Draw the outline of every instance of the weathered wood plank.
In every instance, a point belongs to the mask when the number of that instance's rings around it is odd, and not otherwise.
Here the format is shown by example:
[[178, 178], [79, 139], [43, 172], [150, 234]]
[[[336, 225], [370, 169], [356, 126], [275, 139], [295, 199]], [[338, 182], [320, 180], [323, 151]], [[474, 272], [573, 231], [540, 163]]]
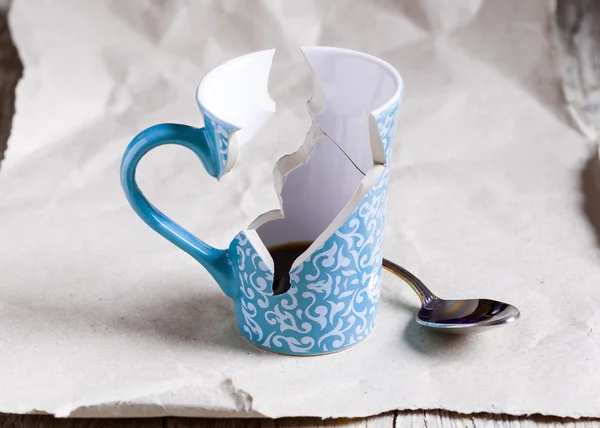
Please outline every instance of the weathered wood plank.
[[399, 412], [396, 422], [396, 427], [408, 426], [434, 428], [478, 427], [487, 428], [543, 428], [558, 427], [581, 428], [600, 428], [600, 420], [588, 419], [579, 420], [568, 418], [562, 418], [547, 416], [515, 416], [500, 414], [487, 414], [483, 413], [470, 415], [440, 410], [434, 410], [432, 411], [406, 412]]
[[260, 420], [254, 419], [216, 419], [194, 418], [181, 418], [169, 417], [164, 419], [163, 427], [166, 428], [260, 428]]
[[558, 427], [581, 428], [600, 428], [600, 420], [583, 419], [579, 420], [537, 416], [531, 417], [523, 417], [487, 414], [467, 415], [438, 410], [428, 411], [393, 412], [362, 419], [329, 419], [323, 420], [316, 418], [284, 418], [275, 420], [263, 419], [226, 419], [186, 418], [110, 419], [58, 419], [45, 415], [20, 415], [0, 414], [0, 428], [97, 428], [101, 427], [116, 428], [335, 428], [390, 428], [413, 427], [440, 428], [476, 427], [487, 428], [547, 428]]
[[314, 418], [285, 418], [274, 421], [272, 420], [261, 420], [261, 428], [307, 428], [311, 427], [320, 428], [339, 428], [343, 427], [354, 428], [393, 428], [395, 419], [396, 412], [391, 412], [379, 415], [366, 418], [348, 419], [325, 419], [325, 420]]
[[384, 414], [362, 419], [335, 419], [303, 418], [259, 419], [211, 419], [177, 418], [166, 418], [165, 428], [332, 428], [336, 427], [361, 428], [394, 428], [395, 411]]
[[588, 419], [582, 420], [537, 416], [528, 417], [490, 414], [484, 414], [468, 415], [440, 410], [432, 410], [430, 411], [415, 411], [393, 412], [362, 419], [329, 419], [323, 420], [316, 418], [284, 418], [275, 420], [263, 419], [248, 420], [238, 419], [211, 419], [173, 418], [166, 418], [165, 427], [170, 428], [334, 428], [390, 428], [413, 427], [440, 428], [476, 427], [491, 428], [545, 428], [558, 427], [581, 428], [600, 428], [600, 420], [594, 420]]
[[0, 414], [0, 428], [102, 428], [106, 427], [113, 428], [163, 428], [164, 418], [137, 419], [58, 419], [48, 415], [26, 415]]

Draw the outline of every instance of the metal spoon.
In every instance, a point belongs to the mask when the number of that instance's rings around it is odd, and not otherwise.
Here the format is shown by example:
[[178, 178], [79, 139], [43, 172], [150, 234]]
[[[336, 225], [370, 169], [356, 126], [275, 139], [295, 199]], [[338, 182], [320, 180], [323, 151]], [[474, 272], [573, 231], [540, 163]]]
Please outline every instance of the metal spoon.
[[515, 321], [520, 315], [519, 310], [514, 306], [501, 302], [485, 299], [447, 300], [439, 298], [434, 294], [414, 275], [400, 266], [384, 258], [383, 267], [408, 283], [420, 298], [422, 306], [417, 315], [417, 322], [422, 325], [450, 333], [458, 333], [463, 334], [480, 332]]

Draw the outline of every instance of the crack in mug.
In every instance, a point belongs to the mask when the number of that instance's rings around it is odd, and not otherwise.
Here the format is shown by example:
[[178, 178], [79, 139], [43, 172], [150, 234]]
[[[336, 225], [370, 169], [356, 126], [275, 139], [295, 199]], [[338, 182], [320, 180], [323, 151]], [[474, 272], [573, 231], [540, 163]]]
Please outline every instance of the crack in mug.
[[[196, 128], [181, 124], [159, 124], [140, 132], [126, 148], [121, 165], [121, 183], [128, 201], [137, 214], [147, 225], [198, 261], [211, 275], [226, 295], [232, 299], [237, 324], [242, 336], [262, 348], [289, 355], [319, 355], [343, 350], [365, 339], [374, 328], [378, 307], [382, 266], [382, 244], [390, 161], [398, 109], [403, 93], [403, 83], [399, 74], [391, 65], [376, 57], [347, 49], [315, 46], [301, 48], [313, 73], [314, 94], [307, 104], [313, 123], [300, 150], [280, 158], [274, 169], [274, 180], [282, 208], [264, 213], [236, 235], [226, 250], [212, 247], [164, 215], [145, 198], [135, 182], [136, 167], [143, 156], [155, 147], [167, 144], [181, 145], [196, 153], [208, 174], [219, 179], [235, 165], [239, 149], [249, 142], [273, 114], [275, 106], [266, 89], [274, 50], [256, 52], [233, 59], [213, 69], [201, 81], [195, 94], [204, 118], [204, 128]], [[291, 248], [285, 263], [279, 263], [281, 248]]]

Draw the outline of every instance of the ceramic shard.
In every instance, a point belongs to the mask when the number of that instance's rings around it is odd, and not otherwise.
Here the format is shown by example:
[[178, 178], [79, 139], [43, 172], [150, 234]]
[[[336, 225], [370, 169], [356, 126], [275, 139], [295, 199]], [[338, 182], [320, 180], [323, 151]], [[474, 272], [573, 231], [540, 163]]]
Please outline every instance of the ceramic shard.
[[[261, 347], [288, 354], [324, 354], [337, 351], [363, 340], [373, 329], [378, 306], [381, 274], [381, 251], [392, 140], [402, 91], [402, 82], [397, 72], [388, 64], [369, 55], [337, 48], [307, 47], [302, 50], [312, 74], [314, 91], [307, 103], [311, 124], [300, 148], [276, 161], [273, 172], [275, 188], [281, 207], [263, 214], [232, 239], [226, 256], [235, 279], [223, 289], [233, 300], [238, 328], [247, 339]], [[243, 94], [256, 98], [247, 103], [255, 108], [263, 106], [255, 100], [271, 99], [268, 95], [268, 77], [263, 60], [249, 61], [251, 68], [259, 64], [259, 72], [250, 75], [263, 80], [257, 85], [263, 92], [253, 90]], [[300, 250], [292, 254], [293, 262], [275, 265], [273, 255], [281, 244], [292, 244]], [[239, 106], [245, 117], [265, 118], [264, 109], [256, 113]], [[233, 134], [242, 135], [243, 127], [236, 125], [230, 133], [225, 149], [226, 156]]]
[[[296, 268], [338, 230], [381, 176], [387, 164], [382, 142], [373, 112], [390, 98], [397, 89], [394, 85], [384, 85], [380, 88], [369, 88], [365, 80], [373, 70], [363, 74], [355, 72], [355, 64], [349, 64], [333, 79], [331, 74], [336, 68], [336, 62], [348, 60], [343, 49], [333, 53], [306, 46], [302, 51], [312, 73], [313, 94], [306, 104], [312, 123], [303, 143], [297, 151], [281, 158], [274, 167], [274, 185], [282, 208], [264, 213], [251, 223], [246, 233], [271, 270], [273, 265], [267, 248], [291, 242], [312, 242], [307, 250], [294, 262], [292, 269]], [[357, 86], [368, 89], [356, 91]]]

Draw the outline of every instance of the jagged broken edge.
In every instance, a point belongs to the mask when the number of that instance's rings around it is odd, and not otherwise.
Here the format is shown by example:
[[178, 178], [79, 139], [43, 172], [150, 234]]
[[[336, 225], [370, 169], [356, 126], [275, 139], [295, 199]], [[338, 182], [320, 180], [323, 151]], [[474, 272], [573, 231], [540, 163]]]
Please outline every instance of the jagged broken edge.
[[[221, 125], [225, 125], [229, 130], [227, 138], [227, 158], [226, 163], [222, 170], [214, 177], [219, 181], [230, 172], [237, 162], [239, 154], [239, 145], [237, 137], [237, 133], [244, 127], [225, 120], [221, 117], [217, 117], [201, 103], [198, 103], [201, 111], [205, 115], [214, 117]], [[276, 109], [276, 103], [270, 95], [267, 84], [267, 89], [266, 94], [268, 99], [271, 104], [267, 110], [271, 113], [269, 117], [262, 125], [269, 121]], [[269, 54], [268, 66], [269, 74], [272, 67], [273, 58], [276, 50], [275, 48], [256, 52], [254, 54], [261, 53]], [[201, 80], [197, 86], [196, 91], [196, 97], [198, 100], [202, 86], [211, 73], [215, 72], [220, 67], [228, 62], [227, 62], [212, 70], [205, 76]], [[229, 61], [235, 61], [252, 54], [247, 54]], [[249, 144], [257, 135], [253, 135], [245, 144]], [[216, 150], [219, 150], [218, 145]]]
[[[310, 62], [305, 51], [312, 48], [309, 46], [301, 47], [303, 56], [311, 71], [313, 86], [313, 94], [307, 102], [307, 109], [311, 118], [311, 126], [303, 143], [298, 150], [279, 159], [273, 168], [274, 187], [281, 207], [259, 215], [243, 232], [255, 250], [267, 265], [270, 271], [274, 273], [274, 262], [266, 246], [256, 231], [256, 229], [268, 222], [274, 220], [284, 218], [282, 192], [286, 177], [295, 169], [306, 163], [309, 159], [318, 138], [323, 135], [331, 139], [316, 121], [315, 116], [322, 112], [326, 106], [325, 95], [317, 76]], [[354, 211], [365, 196], [371, 189], [385, 170], [386, 160], [380, 135], [373, 112], [379, 110], [379, 107], [369, 112], [369, 135], [373, 164], [362, 179], [354, 193], [344, 207], [326, 228], [300, 256], [294, 261], [290, 270], [294, 269], [300, 264], [306, 260], [331, 237]]]

